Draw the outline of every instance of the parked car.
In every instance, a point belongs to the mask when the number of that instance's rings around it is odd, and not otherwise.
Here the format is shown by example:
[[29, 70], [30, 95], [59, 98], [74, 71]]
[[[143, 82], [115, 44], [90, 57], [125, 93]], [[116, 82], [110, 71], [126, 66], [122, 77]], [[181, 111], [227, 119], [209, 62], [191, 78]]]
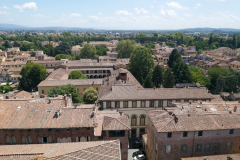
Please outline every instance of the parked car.
[[145, 160], [145, 155], [143, 154], [141, 154], [136, 156], [132, 159], [135, 160]]
[[142, 142], [135, 142], [134, 144], [133, 142], [132, 148], [134, 149], [143, 148]]
[[137, 151], [132, 154], [132, 157], [136, 157], [135, 156], [143, 154], [146, 155], [146, 153], [145, 152], [140, 150], [141, 151]]

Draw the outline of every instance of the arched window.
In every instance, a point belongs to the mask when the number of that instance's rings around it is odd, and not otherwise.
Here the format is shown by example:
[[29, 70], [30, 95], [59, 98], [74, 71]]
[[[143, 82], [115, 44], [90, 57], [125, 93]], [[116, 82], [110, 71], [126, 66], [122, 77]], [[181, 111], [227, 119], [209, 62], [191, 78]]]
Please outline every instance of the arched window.
[[141, 115], [140, 118], [140, 125], [145, 125], [145, 123], [146, 115]]
[[25, 144], [31, 144], [32, 142], [31, 136], [26, 136], [28, 137], [22, 136], [22, 143]]
[[131, 124], [132, 126], [136, 126], [137, 124], [137, 116], [136, 115], [132, 115], [131, 120]]

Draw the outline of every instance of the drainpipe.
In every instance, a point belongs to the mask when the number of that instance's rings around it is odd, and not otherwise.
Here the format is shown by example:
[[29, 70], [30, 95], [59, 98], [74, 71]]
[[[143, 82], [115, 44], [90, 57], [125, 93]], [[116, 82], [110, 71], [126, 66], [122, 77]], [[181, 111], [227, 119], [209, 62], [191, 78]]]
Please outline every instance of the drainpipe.
[[195, 135], [196, 131], [194, 131], [193, 142], [192, 148], [192, 152], [191, 157], [193, 157], [194, 148], [195, 144], [194, 146], [195, 140]]

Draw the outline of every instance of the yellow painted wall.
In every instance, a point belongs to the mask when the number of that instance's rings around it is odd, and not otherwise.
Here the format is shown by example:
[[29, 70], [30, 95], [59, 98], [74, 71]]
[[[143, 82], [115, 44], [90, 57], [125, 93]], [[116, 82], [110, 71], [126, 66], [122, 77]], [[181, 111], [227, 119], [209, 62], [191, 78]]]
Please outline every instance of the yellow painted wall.
[[[77, 90], [80, 90], [78, 91], [80, 96], [82, 96], [82, 95], [84, 91], [84, 89], [86, 90], [90, 88], [91, 87], [99, 91], [97, 92], [99, 93], [101, 85], [102, 84], [96, 84], [94, 85], [77, 85], [75, 86]], [[38, 87], [38, 91], [40, 95], [41, 94], [47, 95], [49, 91], [53, 88], [53, 86], [51, 87]], [[42, 90], [44, 90], [44, 93], [42, 93]]]

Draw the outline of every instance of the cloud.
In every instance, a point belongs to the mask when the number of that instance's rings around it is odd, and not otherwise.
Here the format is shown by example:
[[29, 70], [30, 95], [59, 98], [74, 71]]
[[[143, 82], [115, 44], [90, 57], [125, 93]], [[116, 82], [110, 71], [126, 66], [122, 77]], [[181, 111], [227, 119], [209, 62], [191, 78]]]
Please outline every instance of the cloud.
[[160, 16], [161, 15], [165, 17], [174, 18], [178, 17], [178, 16], [174, 10], [165, 10], [167, 11], [161, 10], [160, 12]]
[[154, 8], [154, 5], [151, 5], [151, 8]]
[[35, 2], [29, 2], [31, 3], [26, 3], [20, 6], [21, 5], [14, 5], [14, 8], [19, 9], [20, 12], [24, 12], [24, 10], [37, 10], [37, 6]]
[[134, 11], [139, 14], [142, 13], [143, 14], [147, 14], [149, 12], [143, 8], [139, 9], [137, 7], [133, 9], [135, 10]]
[[100, 11], [98, 14], [99, 15], [103, 15]]
[[171, 7], [179, 9], [182, 9], [185, 10], [190, 8], [182, 6], [177, 2], [172, 2], [168, 3], [168, 1], [166, 4]]
[[73, 13], [69, 15], [72, 17], [81, 17], [81, 15], [77, 13]]
[[34, 17], [46, 17], [46, 16], [39, 14], [35, 14], [30, 16]]
[[0, 15], [3, 14], [4, 14], [4, 15], [8, 13], [5, 11], [0, 11]]
[[6, 9], [10, 9], [8, 7], [4, 6], [2, 7], [0, 7], [1, 8]]
[[101, 18], [103, 17], [93, 16], [89, 16], [89, 21], [95, 23], [96, 22], [105, 23], [109, 23], [114, 22], [115, 18], [111, 17]]
[[115, 14], [120, 15], [131, 16], [133, 14], [127, 11], [123, 10], [121, 11], [116, 11]]
[[196, 8], [204, 6], [203, 5], [199, 3], [197, 3], [195, 7]]
[[184, 16], [189, 17], [194, 17], [192, 16], [194, 15], [190, 14], [185, 13]]

